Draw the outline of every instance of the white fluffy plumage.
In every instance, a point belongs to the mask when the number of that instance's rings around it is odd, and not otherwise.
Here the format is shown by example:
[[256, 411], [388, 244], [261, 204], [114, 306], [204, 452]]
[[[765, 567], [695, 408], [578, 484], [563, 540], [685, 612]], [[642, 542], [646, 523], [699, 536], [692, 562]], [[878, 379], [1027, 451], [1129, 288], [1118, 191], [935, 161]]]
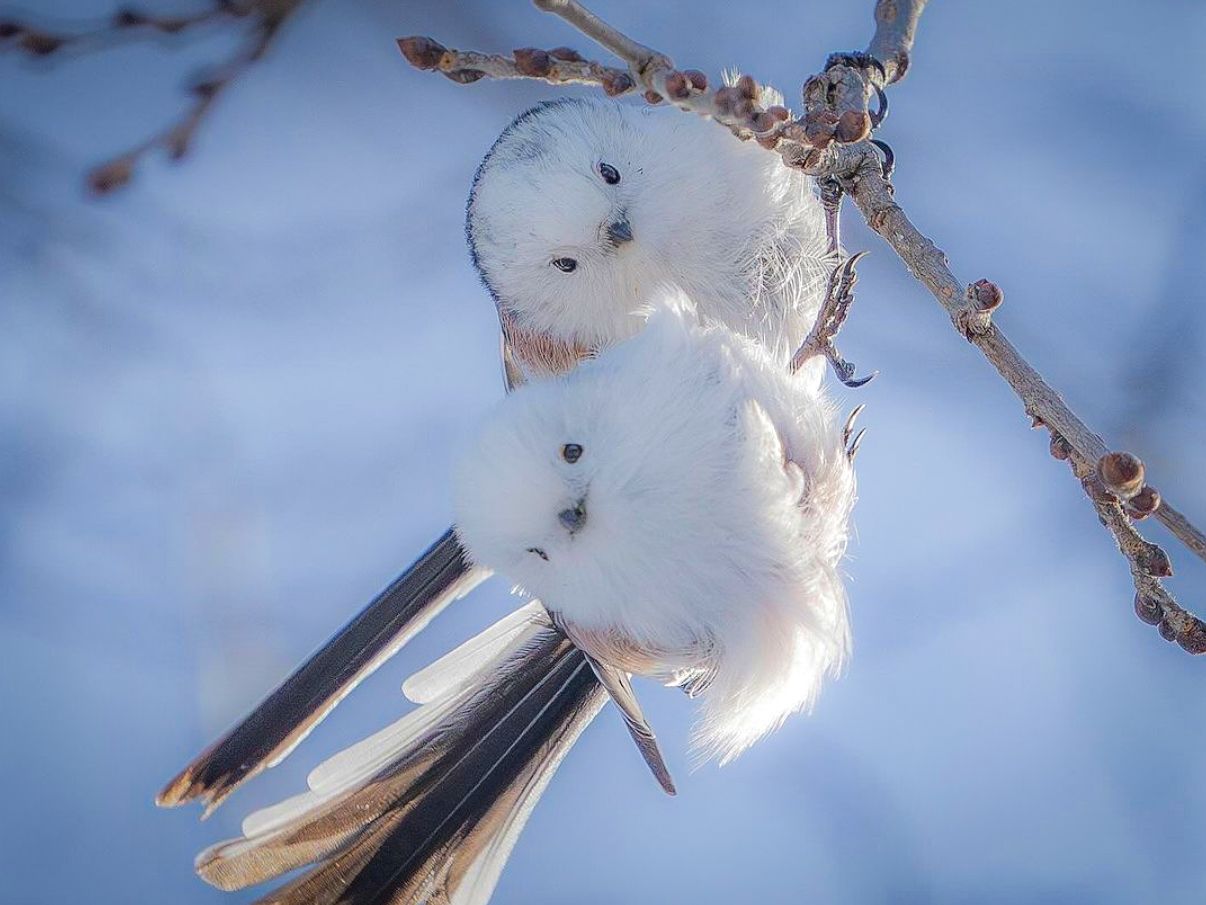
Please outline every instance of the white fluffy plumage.
[[566, 376], [524, 386], [503, 401], [465, 453], [456, 471], [457, 531], [471, 558], [511, 579], [523, 595], [539, 598], [580, 647], [607, 664], [683, 686], [702, 701], [694, 745], [700, 755], [725, 762], [813, 702], [825, 676], [838, 673], [851, 646], [846, 598], [838, 567], [845, 549], [856, 483], [832, 405], [815, 382], [790, 373], [766, 349], [720, 326], [700, 327], [686, 305], [654, 311], [645, 330]]
[[[519, 116], [501, 135], [479, 168], [468, 205], [467, 232], [474, 262], [497, 303], [504, 326], [569, 345], [597, 349], [631, 336], [643, 325], [645, 300], [674, 287], [688, 295], [702, 318], [720, 322], [761, 342], [775, 358], [786, 361], [815, 321], [833, 262], [827, 252], [823, 213], [810, 178], [700, 118], [673, 111], [610, 101], [567, 98], [545, 103]], [[610, 224], [626, 223], [632, 237], [617, 243], [608, 234]], [[530, 366], [539, 352], [520, 348]], [[553, 264], [568, 261], [575, 263], [568, 273]]]

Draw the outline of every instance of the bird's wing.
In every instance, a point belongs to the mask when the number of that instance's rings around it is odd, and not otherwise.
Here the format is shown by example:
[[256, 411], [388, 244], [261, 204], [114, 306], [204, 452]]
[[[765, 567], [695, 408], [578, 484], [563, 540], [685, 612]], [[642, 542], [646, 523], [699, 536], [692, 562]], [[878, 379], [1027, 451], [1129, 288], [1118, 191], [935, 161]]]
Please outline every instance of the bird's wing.
[[471, 565], [451, 528], [405, 572], [273, 691], [246, 717], [192, 761], [158, 795], [155, 803], [166, 808], [199, 799], [209, 813], [243, 782], [284, 759], [345, 695], [404, 645], [450, 602], [464, 595], [490, 575], [489, 571]]
[[248, 820], [246, 836], [212, 847], [198, 857], [197, 870], [206, 881], [227, 890], [240, 889], [312, 863], [311, 870], [259, 900], [259, 905], [365, 905], [387, 901], [396, 905], [439, 902], [451, 905], [482, 905], [488, 898], [522, 826], [565, 753], [606, 700], [583, 655], [555, 628], [532, 622], [511, 647], [477, 670], [471, 687], [453, 690], [345, 753], [341, 768], [325, 771], [325, 784]]

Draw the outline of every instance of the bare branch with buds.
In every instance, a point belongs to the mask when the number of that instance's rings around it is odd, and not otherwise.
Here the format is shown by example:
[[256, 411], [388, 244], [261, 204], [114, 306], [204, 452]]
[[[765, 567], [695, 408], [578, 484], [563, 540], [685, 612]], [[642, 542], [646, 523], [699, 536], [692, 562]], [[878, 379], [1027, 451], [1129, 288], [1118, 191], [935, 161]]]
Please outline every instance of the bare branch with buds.
[[[732, 85], [711, 89], [707, 77], [698, 69], [678, 70], [669, 56], [636, 42], [607, 23], [576, 0], [532, 0], [537, 7], [562, 18], [627, 64], [627, 74], [649, 104], [668, 102], [681, 109], [714, 119], [743, 140], [756, 139], [761, 145], [780, 154], [786, 164], [819, 177], [853, 170], [864, 156], [877, 156], [865, 140], [871, 128], [839, 130], [841, 115], [808, 114], [794, 120], [787, 107], [762, 104], [762, 87], [750, 74], [743, 75]], [[525, 50], [512, 58], [449, 49], [429, 37], [413, 36], [398, 40], [405, 57], [419, 69], [438, 70], [459, 82], [473, 82], [487, 76], [498, 78], [525, 77], [519, 54], [554, 57], [555, 51]], [[610, 90], [602, 75], [617, 71], [574, 54], [580, 69], [536, 72], [527, 76], [558, 84], [575, 83], [600, 84], [610, 94], [627, 92]], [[893, 60], [907, 59], [914, 30], [900, 31], [898, 40], [909, 43], [892, 53]], [[873, 85], [887, 84], [889, 70], [885, 65], [870, 61], [880, 80]], [[920, 7], [912, 19], [914, 26], [924, 0], [902, 1], [899, 6]], [[863, 95], [861, 116], [870, 124], [876, 119], [867, 112], [866, 90]], [[819, 96], [813, 105], [831, 106], [837, 101]], [[888, 48], [892, 41], [885, 37], [879, 42]], [[885, 34], [898, 30], [885, 24]], [[904, 71], [895, 63], [890, 73]]]
[[595, 85], [612, 97], [639, 91], [649, 104], [659, 104], [667, 99], [677, 107], [717, 120], [744, 141], [753, 138], [797, 159], [803, 151], [796, 140], [786, 137], [785, 126], [791, 120], [789, 111], [781, 106], [762, 107], [759, 102], [761, 88], [751, 76], [744, 75], [733, 85], [710, 90], [708, 77], [700, 70], [675, 70], [668, 59], [657, 54], [655, 64], [646, 63], [644, 69], [611, 67], [588, 59], [568, 47], [545, 50], [530, 48], [514, 50], [511, 56], [450, 49], [428, 36], [408, 36], [397, 40], [405, 59], [418, 69], [439, 72], [457, 83], [467, 84], [486, 78], [504, 79], [529, 78], [556, 85], [576, 84]]
[[1186, 651], [1193, 654], [1206, 653], [1206, 623], [1181, 607], [1161, 581], [1173, 575], [1172, 561], [1162, 547], [1143, 539], [1131, 520], [1145, 518], [1160, 506], [1159, 492], [1146, 483], [1145, 467], [1139, 458], [1127, 452], [1108, 452], [1094, 464], [1080, 456], [1056, 432], [1052, 431], [1052, 452], [1058, 458], [1067, 460], [1074, 474], [1078, 477], [1102, 524], [1112, 535], [1119, 550], [1128, 562], [1135, 588], [1135, 612], [1143, 622], [1157, 626], [1162, 637], [1168, 641], [1175, 641]]
[[576, 51], [564, 47], [548, 50], [525, 48], [515, 50], [511, 56], [452, 50], [427, 37], [412, 36], [397, 39], [399, 49], [411, 65], [421, 70], [438, 71], [456, 83], [467, 84], [486, 77], [498, 79], [535, 79], [554, 85], [594, 85], [602, 88], [608, 96], [619, 96], [635, 91], [636, 83], [627, 70], [607, 66], [585, 59]]
[[[1206, 536], [1146, 483], [1140, 460], [1125, 454], [1113, 454], [1006, 338], [992, 318], [1005, 296], [996, 284], [983, 279], [966, 286], [956, 279], [943, 252], [916, 228], [896, 202], [888, 165], [879, 158], [880, 143], [868, 137], [888, 109], [883, 88], [900, 80], [908, 69], [917, 25], [927, 0], [878, 0], [875, 10], [876, 30], [867, 51], [832, 55], [821, 72], [804, 83], [805, 113], [797, 119], [784, 109], [760, 107], [761, 87], [748, 75], [732, 86], [709, 91], [706, 80], [692, 78], [696, 70], [679, 71], [666, 55], [640, 44], [607, 24], [576, 0], [532, 0], [538, 8], [556, 14], [624, 61], [634, 82], [651, 104], [667, 100], [681, 109], [714, 119], [742, 139], [754, 138], [765, 147], [779, 153], [785, 164], [816, 176], [828, 197], [827, 216], [834, 221], [841, 196], [848, 193], [872, 229], [882, 236], [914, 275], [946, 310], [959, 333], [978, 348], [1017, 394], [1034, 425], [1050, 429], [1052, 455], [1070, 462], [1104, 524], [1129, 562], [1136, 587], [1136, 611], [1190, 653], [1206, 653], [1206, 625], [1180, 607], [1161, 581], [1173, 573], [1167, 553], [1143, 539], [1131, 522], [1154, 515], [1191, 551], [1206, 561]], [[871, 96], [878, 96], [877, 110], [868, 109]], [[446, 51], [461, 60], [471, 59], [461, 52]], [[518, 70], [519, 62], [511, 61], [507, 72]]]

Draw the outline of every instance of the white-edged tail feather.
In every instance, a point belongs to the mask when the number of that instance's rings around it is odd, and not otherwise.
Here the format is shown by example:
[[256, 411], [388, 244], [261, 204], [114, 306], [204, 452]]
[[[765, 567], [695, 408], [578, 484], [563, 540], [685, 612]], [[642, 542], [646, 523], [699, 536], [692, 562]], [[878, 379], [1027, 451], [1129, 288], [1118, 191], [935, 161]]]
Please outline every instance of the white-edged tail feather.
[[401, 689], [407, 698], [417, 704], [425, 704], [473, 680], [474, 674], [487, 663], [494, 660], [511, 647], [519, 636], [536, 625], [547, 626], [550, 622], [540, 602], [533, 601], [523, 606], [405, 680]]

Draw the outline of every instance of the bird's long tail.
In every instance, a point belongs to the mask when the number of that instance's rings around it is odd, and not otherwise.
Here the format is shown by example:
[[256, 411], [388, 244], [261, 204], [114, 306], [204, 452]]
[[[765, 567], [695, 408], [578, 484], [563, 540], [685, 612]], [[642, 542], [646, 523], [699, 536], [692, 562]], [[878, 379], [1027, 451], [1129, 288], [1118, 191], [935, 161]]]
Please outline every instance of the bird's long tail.
[[200, 799], [209, 813], [243, 782], [284, 759], [349, 691], [401, 648], [447, 604], [469, 592], [489, 575], [488, 571], [471, 565], [451, 528], [407, 570], [272, 692], [244, 719], [187, 765], [157, 796], [156, 803], [167, 808]]
[[607, 700], [584, 655], [553, 627], [538, 605], [530, 605], [414, 677], [406, 689], [427, 702], [394, 725], [335, 756], [310, 774], [310, 791], [247, 817], [243, 837], [216, 845], [198, 856], [197, 871], [209, 883], [230, 891], [267, 880], [299, 867], [313, 865], [307, 872], [260, 899], [257, 905], [421, 905], [481, 905], [488, 899], [518, 834], [565, 753]]

